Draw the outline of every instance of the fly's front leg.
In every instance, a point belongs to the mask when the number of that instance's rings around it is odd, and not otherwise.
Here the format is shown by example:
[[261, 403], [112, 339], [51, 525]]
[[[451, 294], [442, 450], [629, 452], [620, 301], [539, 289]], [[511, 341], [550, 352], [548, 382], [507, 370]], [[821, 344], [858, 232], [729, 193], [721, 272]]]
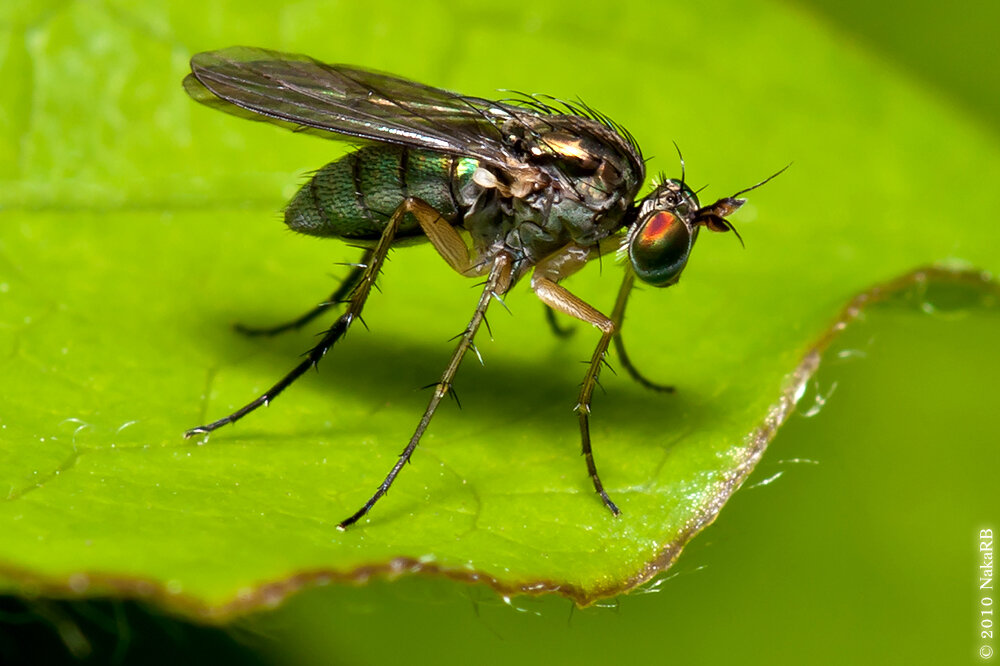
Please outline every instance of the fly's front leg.
[[545, 314], [546, 320], [552, 332], [556, 337], [565, 339], [571, 336], [574, 332], [573, 328], [565, 328], [561, 326], [556, 317], [555, 311], [550, 307], [545, 307]]
[[434, 392], [412, 437], [385, 479], [372, 496], [359, 510], [338, 525], [338, 529], [344, 530], [367, 514], [378, 500], [385, 495], [404, 465], [408, 462], [430, 422], [440, 402], [451, 389], [455, 374], [466, 352], [472, 345], [475, 334], [483, 320], [490, 301], [508, 290], [511, 279], [511, 258], [505, 254], [499, 254], [494, 260], [483, 291], [475, 310], [440, 380], [435, 386]]
[[634, 284], [634, 274], [630, 268], [626, 268], [626, 273], [618, 294], [612, 315], [616, 328], [613, 340], [621, 363], [632, 379], [644, 387], [658, 392], [675, 392], [675, 387], [656, 383], [643, 376], [633, 364], [626, 352], [621, 332], [627, 301]]
[[570, 244], [537, 264], [532, 277], [532, 288], [540, 299], [550, 308], [593, 325], [601, 330], [602, 335], [588, 365], [576, 408], [579, 418], [583, 454], [595, 489], [609, 510], [616, 516], [620, 514], [620, 510], [608, 495], [598, 474], [593, 456], [589, 428], [589, 419], [591, 399], [608, 346], [617, 329], [616, 322], [561, 286], [557, 282], [578, 270], [590, 259], [592, 249]]
[[362, 310], [380, 271], [402, 220], [415, 204], [416, 199], [406, 199], [394, 212], [388, 221], [377, 244], [373, 249], [367, 263], [351, 294], [346, 310], [323, 336], [318, 344], [309, 351], [302, 362], [258, 398], [231, 414], [214, 422], [187, 430], [184, 435], [187, 439], [197, 434], [210, 432], [227, 424], [234, 423], [259, 407], [267, 405], [311, 367], [316, 367], [335, 342], [344, 335], [354, 320], [360, 317]]
[[297, 330], [309, 323], [332, 307], [344, 301], [358, 285], [374, 253], [374, 249], [367, 249], [358, 263], [352, 265], [352, 270], [331, 295], [330, 297], [296, 319], [276, 326], [260, 328], [247, 326], [239, 323], [234, 326], [237, 331], [248, 336], [273, 336], [291, 330]]

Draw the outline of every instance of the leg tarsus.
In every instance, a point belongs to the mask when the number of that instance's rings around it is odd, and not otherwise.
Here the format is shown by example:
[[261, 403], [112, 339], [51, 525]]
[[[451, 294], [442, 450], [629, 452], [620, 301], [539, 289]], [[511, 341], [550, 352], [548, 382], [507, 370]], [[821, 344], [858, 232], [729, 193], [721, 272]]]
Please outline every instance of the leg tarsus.
[[614, 335], [614, 343], [621, 365], [627, 372], [631, 378], [642, 386], [648, 389], [659, 392], [668, 393], [674, 393], [676, 389], [671, 385], [660, 384], [650, 380], [640, 373], [637, 368], [633, 365], [625, 350], [624, 343], [621, 334]]
[[580, 416], [581, 434], [583, 443], [582, 450], [582, 454], [585, 458], [586, 464], [596, 492], [598, 493], [606, 507], [611, 511], [614, 516], [619, 516], [621, 512], [617, 505], [613, 502], [604, 488], [597, 471], [592, 452], [590, 443], [589, 426], [589, 406], [586, 410], [578, 406], [578, 412]]
[[271, 337], [288, 331], [297, 330], [309, 323], [331, 308], [345, 301], [359, 282], [372, 257], [373, 249], [366, 249], [365, 253], [359, 263], [354, 264], [351, 271], [329, 298], [299, 317], [286, 323], [270, 327], [252, 327], [237, 322], [234, 326], [235, 331], [250, 337]]
[[501, 254], [496, 257], [475, 311], [439, 382], [435, 384], [435, 390], [413, 435], [387, 476], [367, 502], [356, 512], [339, 523], [338, 530], [344, 530], [365, 516], [378, 501], [386, 494], [402, 468], [410, 459], [444, 395], [452, 393], [452, 382], [465, 353], [472, 345], [473, 339], [483, 319], [494, 292], [503, 293], [509, 288], [511, 259], [506, 255]]
[[557, 320], [556, 311], [546, 305], [545, 312], [546, 320], [553, 334], [557, 337], [562, 339], [566, 339], [573, 335], [576, 329], [569, 327], [562, 327]]
[[601, 338], [588, 365], [588, 370], [583, 382], [576, 410], [579, 416], [581, 434], [582, 452], [595, 490], [601, 498], [606, 507], [611, 511], [614, 516], [619, 516], [621, 511], [611, 499], [605, 489], [597, 471], [592, 451], [589, 424], [590, 407], [594, 388], [598, 385], [598, 377], [613, 331], [608, 331], [603, 333]]
[[237, 322], [233, 325], [234, 331], [249, 337], [272, 337], [288, 331], [298, 330], [318, 317], [331, 308], [340, 303], [342, 299], [331, 298], [322, 302], [306, 313], [296, 319], [270, 327], [254, 327]]
[[337, 340], [341, 338], [356, 318], [360, 318], [361, 312], [384, 262], [399, 226], [402, 218], [407, 213], [407, 199], [394, 213], [388, 222], [376, 247], [371, 250], [370, 258], [351, 294], [346, 311], [338, 318], [316, 346], [311, 349], [297, 366], [258, 398], [231, 414], [214, 422], [193, 428], [185, 432], [185, 438], [210, 432], [228, 424], [234, 423], [261, 406], [266, 406], [311, 367], [315, 367]]
[[626, 352], [621, 334], [625, 311], [630, 293], [634, 285], [634, 274], [627, 269], [621, 285], [611, 317], [615, 324], [616, 330], [614, 337], [614, 344], [621, 363], [632, 379], [644, 387], [654, 391], [671, 393], [675, 391], [673, 386], [665, 385], [654, 382], [644, 377], [632, 363]]
[[317, 367], [319, 362], [334, 344], [346, 331], [350, 322], [347, 315], [343, 315], [324, 335], [321, 341], [308, 352], [299, 364], [266, 392], [253, 401], [233, 413], [214, 422], [193, 428], [184, 433], [184, 438], [189, 438], [198, 434], [206, 434], [228, 424], [234, 423], [261, 406], [266, 406], [311, 367]]

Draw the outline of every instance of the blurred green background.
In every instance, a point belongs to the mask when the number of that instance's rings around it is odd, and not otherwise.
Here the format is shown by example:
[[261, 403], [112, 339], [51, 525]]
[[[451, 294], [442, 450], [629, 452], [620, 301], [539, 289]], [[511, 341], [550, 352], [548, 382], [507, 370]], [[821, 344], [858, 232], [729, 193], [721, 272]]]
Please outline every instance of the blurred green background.
[[[280, 608], [242, 619], [223, 634], [188, 628], [171, 618], [125, 606], [78, 602], [66, 606], [8, 600], [0, 655], [28, 661], [45, 644], [58, 655], [64, 644], [86, 653], [71, 627], [80, 627], [94, 661], [135, 659], [152, 644], [170, 646], [145, 653], [144, 662], [183, 653], [186, 662], [259, 659], [266, 663], [511, 663], [669, 662], [674, 663], [962, 663], [978, 661], [976, 535], [984, 527], [998, 528], [997, 452], [1000, 317], [995, 296], [970, 289], [941, 287], [911, 292], [875, 309], [836, 340], [796, 414], [776, 437], [755, 473], [713, 524], [688, 547], [675, 567], [652, 586], [599, 607], [581, 610], [558, 598], [502, 600], [488, 590], [440, 580], [405, 579], [357, 588], [325, 587], [302, 592]], [[573, 87], [552, 91], [570, 96], [588, 77], [587, 44], [602, 58], [615, 58], [621, 79], [586, 83], [627, 97], [636, 86], [670, 86], [671, 59], [662, 59], [659, 44], [683, 42], [695, 61], [728, 37], [707, 29], [714, 17], [747, 10], [741, 3], [714, 2], [698, 7], [699, 20], [679, 11], [677, 23], [645, 24], [642, 3], [513, 3], [493, 6], [401, 3], [347, 4], [311, 2], [230, 6], [206, 2], [190, 14], [157, 7], [181, 33], [189, 25], [192, 51], [239, 42], [295, 49], [297, 43], [328, 44], [321, 57], [389, 69], [436, 82], [476, 75], [483, 94], [520, 71], [519, 80], [552, 88], [550, 70], [567, 71]], [[1000, 97], [1000, 61], [990, 29], [1000, 22], [1000, 10], [987, 4], [943, 10], [927, 2], [908, 5], [905, 12], [866, 3], [801, 2], [767, 7], [792, 19], [772, 32], [752, 21], [762, 48], [779, 47], [788, 26], [836, 35], [852, 62], [884, 67], [927, 92], [977, 130], [982, 142], [973, 151], [996, 152]], [[25, 207], [39, 206], [55, 187], [64, 201], [130, 198], [154, 207], [159, 193], [148, 188], [151, 177], [169, 185], [190, 180], [152, 165], [143, 179], [122, 174], [118, 190], [101, 188], [109, 179], [99, 162], [79, 164], [71, 174], [39, 174], [36, 193], [29, 184], [17, 192]], [[686, 136], [656, 136], [657, 168], [668, 168], [669, 139], [682, 139], [689, 160], [725, 162], [724, 175], [747, 173], [747, 162], [773, 164], [766, 136], [736, 136], [730, 153], [709, 154], [725, 143], [708, 128], [694, 126]], [[755, 53], [737, 54], [698, 91], [677, 91], [677, 105], [724, 104], [749, 124], [755, 111], [739, 104], [740, 73], [754, 70]], [[928, 199], [914, 208], [942, 219], [941, 259], [955, 256], [947, 238], [948, 225], [993, 225], [991, 209], [983, 220], [948, 219], [947, 197], [962, 197], [965, 184], [927, 164]], [[827, 199], [845, 195], [842, 182], [796, 184], [815, 189], [817, 210], [803, 211], [803, 225], [817, 222]], [[70, 3], [7, 9], [7, 27], [23, 20], [40, 22]], [[194, 206], [226, 177], [270, 182], [272, 174], [205, 173], [206, 189], [189, 191]], [[628, 124], [641, 140], [669, 122], [674, 109], [664, 108], [661, 117]], [[799, 108], [810, 99], [788, 93], [794, 117], [839, 113], [835, 108]], [[307, 158], [282, 157], [290, 170], [306, 168], [329, 147], [318, 145]], [[152, 21], [133, 26], [139, 40], [167, 40]], [[477, 50], [467, 61], [451, 59], [448, 39]], [[59, 137], [48, 137], [52, 145], [16, 146], [23, 155], [57, 149]], [[90, 57], [129, 57], [100, 50], [100, 34], [93, 34]], [[6, 58], [17, 57], [10, 31], [0, 34]], [[17, 154], [0, 161], [0, 177], [14, 174]], [[28, 96], [33, 82], [27, 77], [7, 83]], [[515, 53], [496, 35], [522, 35]], [[6, 125], [0, 109], [0, 131], [17, 137], [25, 128]], [[154, 113], [148, 120], [153, 132], [172, 123]], [[115, 3], [80, 3], [115, 15]], [[142, 143], [118, 147], [125, 154], [143, 154]], [[525, 50], [523, 34], [533, 35], [539, 51]], [[857, 144], [858, 160], [878, 160]], [[574, 58], [551, 57], [563, 45]], [[259, 169], [285, 169], [262, 158]], [[806, 418], [818, 396], [827, 403]], [[801, 86], [822, 88], [823, 82], [803, 79]], [[796, 161], [822, 160], [822, 155], [795, 156]], [[935, 127], [926, 127], [928, 143], [935, 140]], [[636, 70], [657, 75], [635, 80]], [[766, 155], [747, 155], [754, 144]], [[239, 155], [239, 145], [220, 148]]]

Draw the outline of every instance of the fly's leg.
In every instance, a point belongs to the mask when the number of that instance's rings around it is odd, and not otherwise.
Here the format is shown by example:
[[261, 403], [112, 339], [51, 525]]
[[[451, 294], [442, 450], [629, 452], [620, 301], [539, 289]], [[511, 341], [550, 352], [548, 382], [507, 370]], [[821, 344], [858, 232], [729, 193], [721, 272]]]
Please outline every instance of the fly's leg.
[[660, 384], [652, 381], [643, 376], [633, 364], [626, 352], [621, 332], [627, 301], [634, 284], [634, 275], [631, 270], [626, 269], [626, 274], [619, 291], [612, 315], [617, 329], [613, 339], [616, 350], [622, 366], [633, 380], [648, 389], [660, 392], [667, 392], [671, 393], [675, 391], [674, 386]]
[[371, 261], [374, 250], [368, 249], [357, 264], [352, 264], [352, 270], [331, 295], [330, 297], [299, 317], [286, 323], [271, 327], [252, 327], [237, 323], [234, 327], [238, 332], [251, 337], [262, 336], [274, 336], [284, 332], [301, 328], [331, 308], [345, 301], [360, 282], [366, 268]]
[[[466, 245], [454, 227], [434, 208], [420, 199], [413, 198], [408, 200], [406, 212], [412, 214], [419, 222], [425, 234], [440, 254], [457, 272], [468, 275], [475, 274], [471, 269], [475, 268]], [[344, 301], [360, 282], [374, 254], [375, 249], [367, 249], [359, 263], [354, 265], [352, 271], [330, 297], [297, 319], [278, 326], [265, 328], [255, 328], [237, 324], [235, 328], [241, 333], [252, 336], [271, 336], [302, 327], [332, 307]]]
[[614, 320], [608, 317], [557, 283], [583, 266], [590, 257], [591, 249], [570, 244], [538, 263], [535, 268], [531, 285], [537, 296], [550, 308], [595, 326], [601, 330], [602, 335], [588, 365], [588, 369], [582, 384], [576, 408], [580, 424], [582, 452], [595, 489], [609, 510], [616, 516], [620, 514], [620, 510], [607, 493], [597, 471], [593, 456], [589, 428], [590, 405], [594, 389], [598, 382], [598, 376], [611, 339], [616, 334], [617, 326]]
[[435, 386], [433, 394], [417, 427], [409, 442], [386, 477], [368, 501], [355, 513], [340, 523], [338, 529], [343, 530], [356, 522], [368, 513], [377, 501], [385, 495], [404, 465], [408, 462], [430, 422], [440, 402], [452, 389], [453, 380], [464, 355], [469, 348], [473, 346], [473, 339], [485, 316], [486, 311], [491, 300], [506, 292], [510, 285], [511, 275], [511, 258], [502, 252], [494, 260], [481, 296], [471, 319], [461, 336], [458, 344], [440, 380]]
[[311, 367], [316, 367], [335, 342], [344, 335], [354, 320], [360, 317], [362, 310], [385, 260], [396, 233], [404, 216], [415, 206], [416, 199], [405, 199], [390, 218], [385, 227], [378, 243], [372, 251], [370, 259], [350, 297], [346, 310], [325, 333], [318, 344], [309, 351], [302, 362], [258, 398], [231, 414], [211, 423], [193, 428], [187, 431], [184, 436], [188, 438], [198, 434], [211, 432], [227, 424], [234, 423], [259, 407], [267, 405]]
[[482, 261], [472, 253], [455, 227], [434, 208], [421, 200], [415, 200], [411, 212], [427, 238], [438, 253], [454, 271], [468, 277], [482, 275], [489, 270], [490, 264]]
[[565, 339], [569, 337], [574, 333], [575, 329], [567, 327], [562, 327], [559, 323], [556, 317], [556, 311], [549, 307], [545, 307], [545, 312], [546, 320], [553, 334], [558, 338]]

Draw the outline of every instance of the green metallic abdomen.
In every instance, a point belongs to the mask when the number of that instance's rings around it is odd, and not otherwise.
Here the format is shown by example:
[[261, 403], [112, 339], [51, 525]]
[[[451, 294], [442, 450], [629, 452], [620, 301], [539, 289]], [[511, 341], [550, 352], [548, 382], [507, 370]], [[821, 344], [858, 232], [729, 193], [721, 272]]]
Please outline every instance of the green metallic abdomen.
[[[384, 144], [365, 147], [323, 167], [296, 193], [285, 210], [285, 222], [294, 231], [316, 236], [374, 240], [379, 238], [389, 218], [406, 197], [416, 197], [431, 205], [453, 224], [458, 223], [464, 213], [455, 196], [471, 179], [478, 163], [472, 159]], [[409, 215], [402, 222], [396, 237], [418, 236], [421, 231], [415, 219]]]

